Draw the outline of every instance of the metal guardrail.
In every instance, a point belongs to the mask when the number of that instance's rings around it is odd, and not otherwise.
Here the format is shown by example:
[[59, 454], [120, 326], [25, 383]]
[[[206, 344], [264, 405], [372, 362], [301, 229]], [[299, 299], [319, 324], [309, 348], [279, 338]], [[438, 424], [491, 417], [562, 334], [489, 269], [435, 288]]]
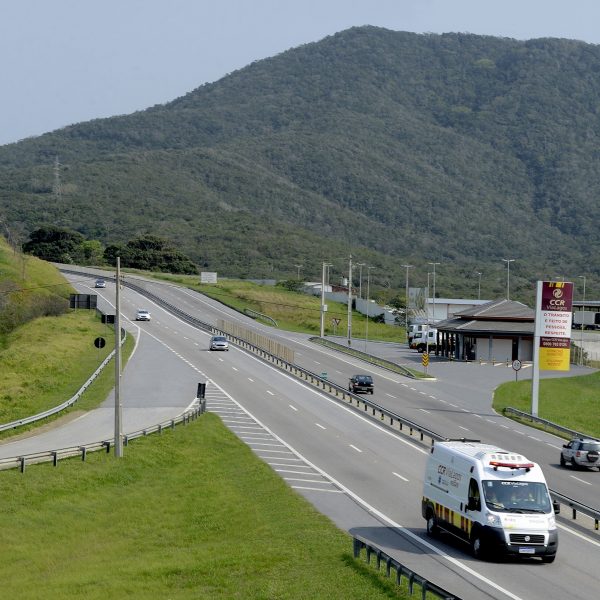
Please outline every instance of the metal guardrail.
[[[85, 391], [98, 376], [114, 356], [115, 351], [113, 350], [90, 377], [72, 397], [59, 405], [40, 413], [0, 425], [0, 432], [17, 428], [47, 418], [62, 411], [71, 406], [78, 400]], [[121, 345], [125, 340], [124, 336], [121, 341]]]
[[[143, 288], [128, 281], [123, 281], [124, 285], [147, 297], [179, 317], [186, 322], [211, 333], [226, 335], [231, 342], [240, 347], [250, 351], [257, 356], [283, 369], [287, 372], [322, 389], [353, 406], [360, 410], [362, 405], [362, 411], [369, 416], [377, 419], [385, 425], [400, 432], [406, 427], [411, 437], [416, 430], [422, 442], [426, 436], [433, 442], [447, 440], [448, 438], [420, 425], [402, 417], [370, 400], [365, 399], [326, 379], [297, 365], [289, 363], [246, 341], [221, 331], [213, 326], [191, 316]], [[577, 501], [550, 489], [550, 493], [557, 501], [570, 507], [573, 511], [574, 519], [577, 511], [587, 515], [594, 519], [596, 528], [600, 519], [600, 511], [589, 507]], [[96, 275], [61, 268], [60, 270], [78, 275], [87, 275], [95, 278]]]
[[523, 411], [521, 411], [512, 407], [506, 407], [503, 412], [506, 414], [512, 414], [520, 418], [543, 425], [548, 428], [558, 431], [572, 437], [583, 437], [589, 439], [598, 439], [584, 433], [564, 427], [545, 419], [540, 418]]
[[355, 558], [359, 558], [362, 548], [366, 549], [366, 560], [369, 565], [373, 554], [376, 558], [376, 569], [380, 570], [382, 561], [385, 564], [387, 577], [391, 577], [391, 572], [393, 568], [396, 573], [396, 584], [401, 585], [403, 576], [406, 579], [409, 593], [412, 597], [416, 583], [420, 587], [422, 599], [426, 599], [427, 595], [432, 595], [443, 600], [461, 600], [461, 598], [440, 587], [403, 565], [398, 561], [388, 555], [380, 549], [358, 536], [353, 536], [353, 550]]
[[[76, 456], [80, 456], [84, 462], [88, 452], [98, 451], [104, 449], [109, 453], [115, 438], [94, 442], [82, 445], [74, 446], [48, 451], [25, 454], [14, 457], [0, 459], [0, 470], [18, 468], [23, 473], [27, 465], [31, 465], [51, 461], [56, 467], [59, 460]], [[174, 418], [123, 436], [123, 443], [126, 447], [131, 440], [154, 433], [161, 433], [166, 429], [174, 429], [176, 424], [186, 424], [195, 419], [206, 410], [206, 403], [205, 399], [199, 399], [198, 406], [184, 412]]]
[[417, 378], [413, 372], [407, 368], [382, 358], [361, 351], [351, 347], [347, 347], [327, 339], [326, 339], [315, 336], [308, 339], [312, 342], [323, 345], [330, 348], [348, 355], [353, 356], [382, 368], [398, 373], [413, 379]]
[[278, 327], [277, 321], [271, 317], [269, 316], [249, 308], [244, 308], [244, 313], [251, 317], [252, 318], [258, 317], [268, 321], [272, 323], [275, 327]]

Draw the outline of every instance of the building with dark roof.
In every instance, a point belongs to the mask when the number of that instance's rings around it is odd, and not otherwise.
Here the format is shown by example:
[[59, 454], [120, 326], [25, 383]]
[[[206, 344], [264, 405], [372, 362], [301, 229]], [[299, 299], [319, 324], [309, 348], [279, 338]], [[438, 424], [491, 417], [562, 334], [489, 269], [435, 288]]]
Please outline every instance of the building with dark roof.
[[533, 342], [535, 319], [535, 311], [520, 302], [503, 299], [472, 307], [457, 313], [453, 317], [436, 324], [438, 340], [436, 354], [460, 360], [512, 361], [516, 359], [523, 361], [531, 361], [533, 357]]

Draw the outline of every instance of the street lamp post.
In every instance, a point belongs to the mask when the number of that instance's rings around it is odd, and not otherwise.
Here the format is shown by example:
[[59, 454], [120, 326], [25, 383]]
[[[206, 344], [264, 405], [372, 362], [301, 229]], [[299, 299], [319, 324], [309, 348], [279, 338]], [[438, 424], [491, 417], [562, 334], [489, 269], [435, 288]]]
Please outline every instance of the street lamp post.
[[347, 326], [347, 343], [350, 348], [351, 345], [351, 339], [352, 323], [351, 325], [352, 317], [352, 258], [350, 254], [349, 260], [348, 283], [348, 312], [347, 317], [348, 321]]
[[365, 333], [365, 353], [367, 349], [368, 333], [369, 318], [370, 296], [370, 270], [375, 267], [367, 266], [367, 307]]
[[[436, 283], [436, 275], [435, 266], [442, 263], [436, 262], [429, 262], [428, 264], [432, 265], [433, 267], [433, 307], [432, 305], [433, 318], [434, 324], [436, 319], [435, 310], [435, 305]], [[429, 353], [429, 333], [428, 331], [427, 342], [427, 353]]]
[[359, 267], [359, 299], [363, 300], [362, 299], [362, 267], [365, 266], [365, 263], [356, 263], [356, 265], [354, 265]]
[[326, 271], [331, 265], [323, 261], [322, 268], [322, 276], [321, 299], [321, 307], [320, 330], [320, 337], [324, 338], [325, 318], [325, 314], [327, 310], [327, 306], [325, 303], [325, 285]]
[[408, 318], [409, 297], [408, 299], [409, 293], [409, 269], [414, 267], [413, 265], [406, 264], [402, 265], [402, 267], [406, 268], [406, 278], [405, 301], [405, 325], [407, 337], [408, 337]]
[[583, 279], [583, 295], [582, 316], [580, 342], [579, 366], [583, 366], [583, 332], [585, 320], [585, 310], [586, 288], [586, 276], [577, 276]]
[[482, 273], [476, 271], [475, 274], [478, 275], [478, 300], [482, 299], [481, 298], [481, 277]]
[[507, 263], [507, 300], [511, 299], [510, 298], [510, 263], [515, 261], [517, 259], [501, 259], [502, 261]]

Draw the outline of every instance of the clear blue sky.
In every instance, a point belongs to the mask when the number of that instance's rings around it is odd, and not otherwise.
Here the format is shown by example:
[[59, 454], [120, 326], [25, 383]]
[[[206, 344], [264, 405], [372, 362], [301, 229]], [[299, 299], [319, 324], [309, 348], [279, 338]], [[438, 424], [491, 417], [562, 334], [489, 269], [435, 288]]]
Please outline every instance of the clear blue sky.
[[515, 38], [562, 37], [600, 44], [600, 0], [587, 0], [383, 0], [0, 0], [0, 58], [1, 64], [0, 145], [90, 119], [129, 113], [174, 99], [204, 83], [213, 81], [252, 62], [354, 26], [370, 24], [408, 32], [465, 32]]

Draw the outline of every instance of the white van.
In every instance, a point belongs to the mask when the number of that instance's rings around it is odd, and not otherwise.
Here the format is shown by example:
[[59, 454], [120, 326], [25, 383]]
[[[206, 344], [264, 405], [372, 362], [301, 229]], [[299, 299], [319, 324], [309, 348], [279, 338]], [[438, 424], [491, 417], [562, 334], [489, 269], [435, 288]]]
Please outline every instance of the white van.
[[555, 519], [560, 507], [557, 503], [553, 506], [545, 479], [540, 467], [520, 454], [499, 449], [495, 446], [469, 441], [435, 442], [431, 449], [426, 468], [422, 502], [422, 515], [426, 519], [428, 535], [434, 536], [443, 530], [470, 544], [473, 555], [482, 558], [504, 555], [527, 557], [536, 556], [546, 563], [554, 562], [558, 546], [558, 536]]

